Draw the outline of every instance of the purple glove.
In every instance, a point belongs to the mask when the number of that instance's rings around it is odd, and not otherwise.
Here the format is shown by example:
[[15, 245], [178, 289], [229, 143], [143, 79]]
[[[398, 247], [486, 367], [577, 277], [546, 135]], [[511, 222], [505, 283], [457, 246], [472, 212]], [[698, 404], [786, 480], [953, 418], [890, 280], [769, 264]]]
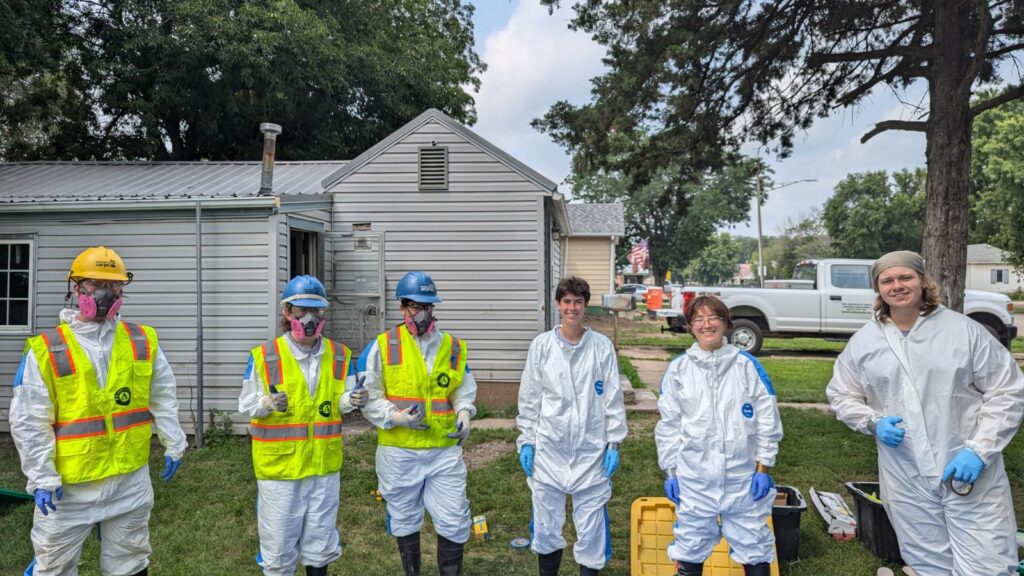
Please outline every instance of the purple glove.
[[58, 487], [55, 491], [40, 489], [34, 490], [34, 497], [35, 503], [44, 516], [48, 515], [49, 511], [56, 511], [56, 506], [54, 503], [54, 492], [56, 493], [56, 500], [61, 500], [63, 496], [63, 491], [62, 487]]

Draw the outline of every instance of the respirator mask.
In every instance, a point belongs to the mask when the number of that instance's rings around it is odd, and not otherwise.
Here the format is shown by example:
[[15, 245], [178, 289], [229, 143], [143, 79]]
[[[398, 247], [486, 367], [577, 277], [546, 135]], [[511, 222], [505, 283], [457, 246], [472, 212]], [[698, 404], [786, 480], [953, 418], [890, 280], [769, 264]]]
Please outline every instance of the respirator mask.
[[293, 307], [291, 312], [292, 316], [290, 320], [292, 338], [298, 340], [313, 337], [320, 337], [325, 324], [324, 314], [323, 309], [301, 308]]
[[436, 323], [436, 319], [433, 315], [433, 305], [421, 305], [414, 302], [402, 303], [411, 311], [416, 309], [416, 312], [404, 318], [404, 322], [407, 328], [412, 335], [417, 336], [426, 334], [433, 329]]
[[[77, 282], [78, 290], [78, 306], [81, 316], [87, 321], [93, 321], [98, 318], [106, 320], [111, 320], [115, 318], [123, 302], [120, 292], [123, 282], [112, 282], [94, 283], [95, 288], [91, 290], [86, 286], [86, 281]], [[65, 298], [70, 299], [71, 294], [70, 290]]]

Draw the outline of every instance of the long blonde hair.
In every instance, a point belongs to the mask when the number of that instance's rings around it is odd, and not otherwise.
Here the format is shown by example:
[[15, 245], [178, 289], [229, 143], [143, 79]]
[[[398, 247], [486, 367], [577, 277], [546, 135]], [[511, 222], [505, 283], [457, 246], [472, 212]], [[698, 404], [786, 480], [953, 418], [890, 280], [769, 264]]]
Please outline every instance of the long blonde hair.
[[[922, 284], [922, 302], [920, 308], [922, 316], [927, 316], [936, 310], [940, 303], [941, 297], [941, 288], [931, 277], [926, 274], [918, 274]], [[883, 300], [879, 291], [876, 297], [873, 308], [878, 321], [884, 323], [891, 317], [891, 311], [889, 305]]]

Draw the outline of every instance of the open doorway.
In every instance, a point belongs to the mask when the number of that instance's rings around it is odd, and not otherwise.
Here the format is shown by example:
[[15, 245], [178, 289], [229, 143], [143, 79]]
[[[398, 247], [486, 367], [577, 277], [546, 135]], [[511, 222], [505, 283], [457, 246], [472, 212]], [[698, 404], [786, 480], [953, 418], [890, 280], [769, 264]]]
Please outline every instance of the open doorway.
[[321, 242], [319, 233], [292, 227], [289, 231], [289, 247], [290, 251], [289, 258], [289, 278], [306, 274], [318, 277], [322, 277]]

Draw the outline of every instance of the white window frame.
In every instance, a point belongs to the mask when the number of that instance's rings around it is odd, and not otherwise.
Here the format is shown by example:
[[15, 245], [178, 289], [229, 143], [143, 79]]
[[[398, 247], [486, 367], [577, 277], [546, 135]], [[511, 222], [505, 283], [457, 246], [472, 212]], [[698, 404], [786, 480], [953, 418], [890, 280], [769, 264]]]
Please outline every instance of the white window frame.
[[[35, 285], [37, 255], [35, 238], [0, 236], [0, 246], [6, 248], [10, 245], [28, 245], [29, 249], [28, 284], [28, 292], [27, 325], [12, 325], [6, 324], [0, 325], [0, 334], [30, 334], [34, 332], [36, 286]], [[0, 299], [6, 305], [8, 299], [6, 293]], [[8, 268], [4, 272], [10, 270], [8, 262]], [[8, 293], [11, 286], [8, 285]]]

